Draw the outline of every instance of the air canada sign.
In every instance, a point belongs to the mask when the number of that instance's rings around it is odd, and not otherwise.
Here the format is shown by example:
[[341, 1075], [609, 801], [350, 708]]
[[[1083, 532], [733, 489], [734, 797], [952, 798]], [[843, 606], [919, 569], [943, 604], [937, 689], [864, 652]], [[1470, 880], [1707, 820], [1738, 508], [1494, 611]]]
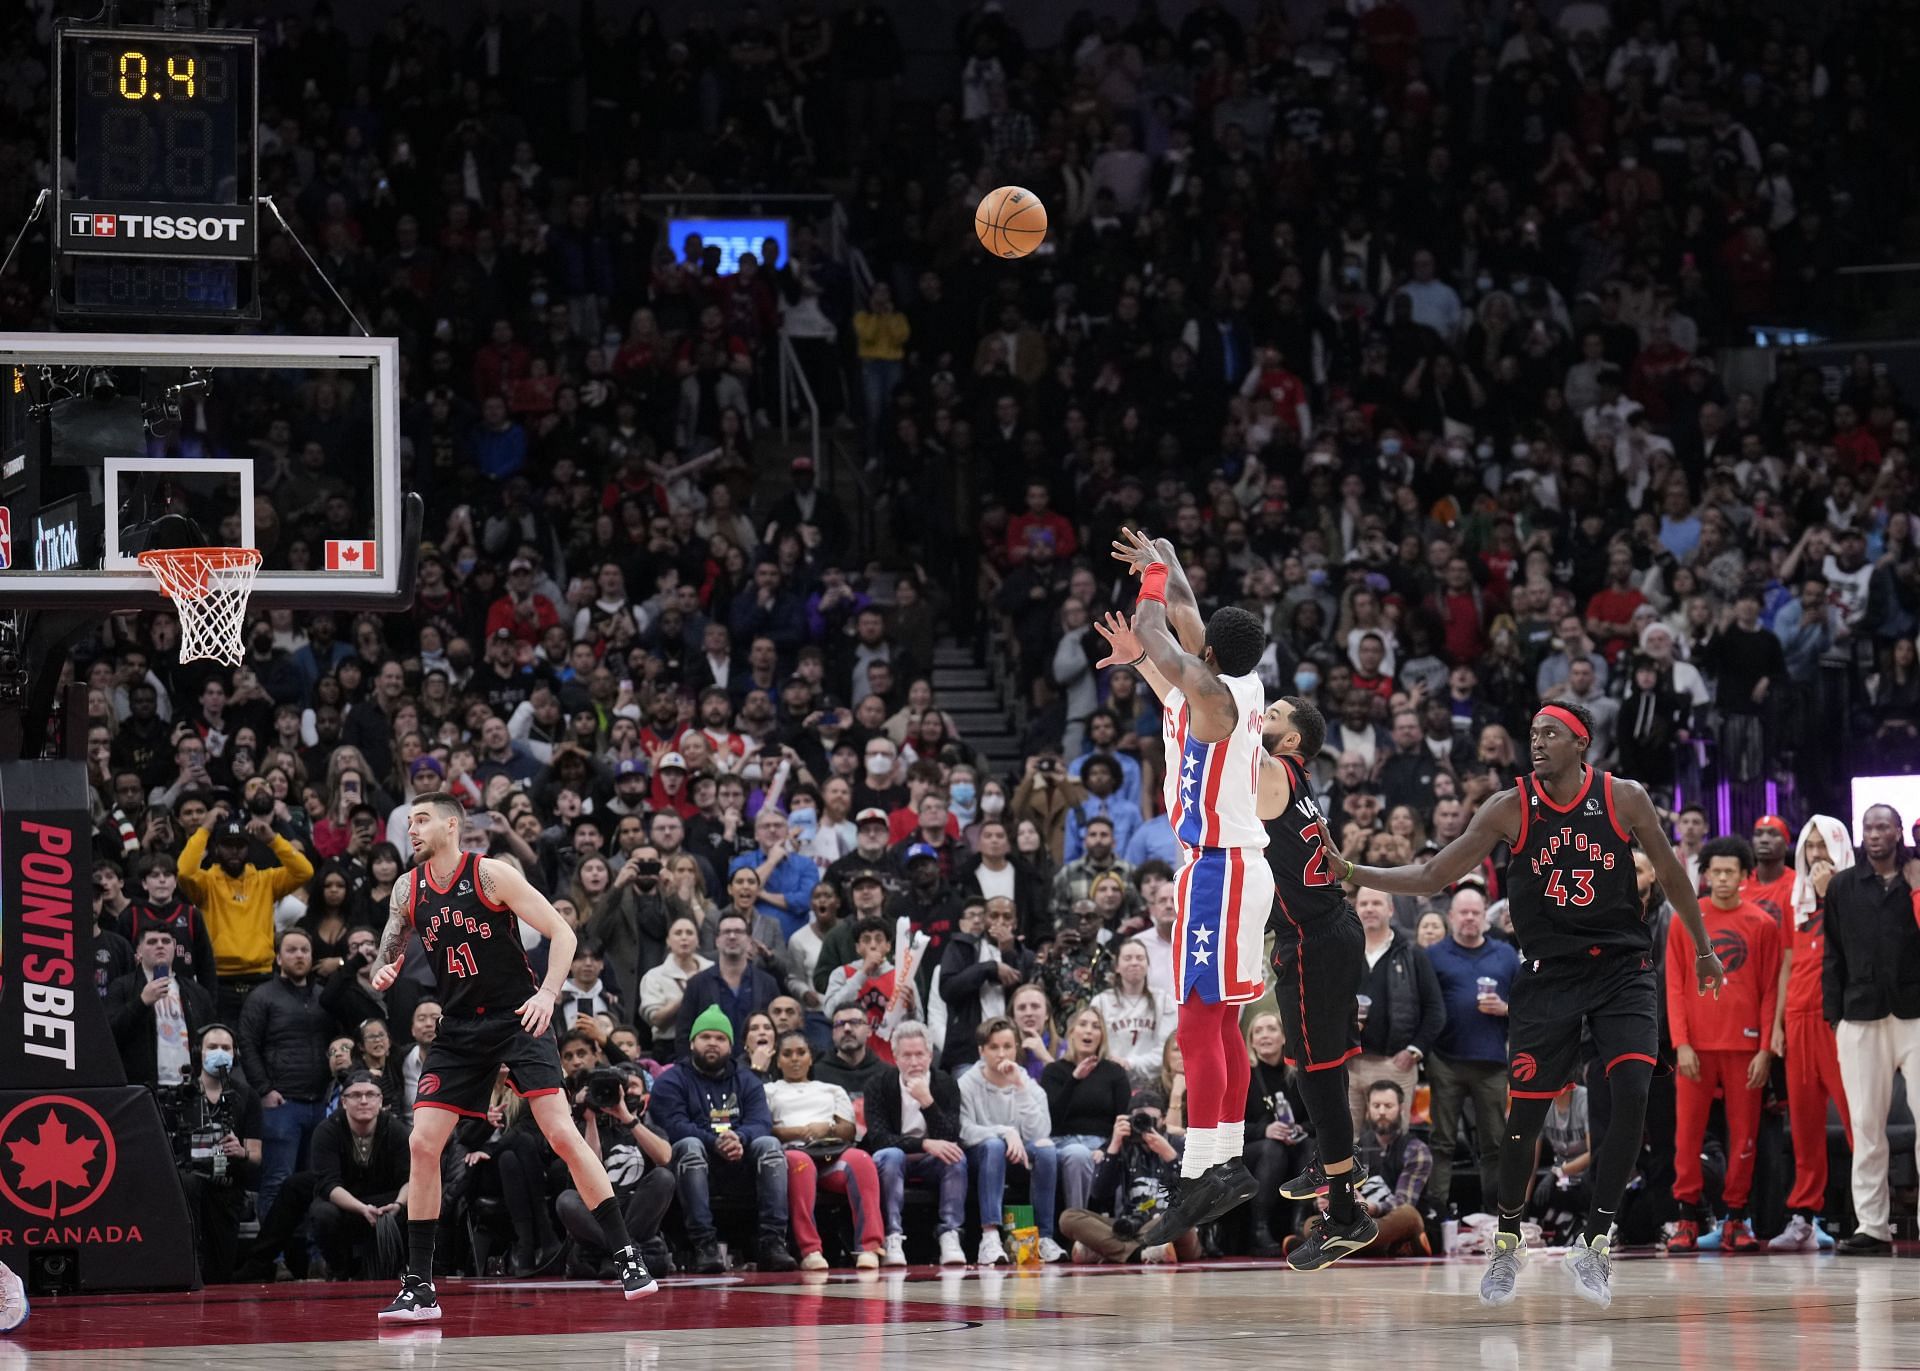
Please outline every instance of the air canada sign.
[[13, 1106], [0, 1120], [0, 1196], [28, 1223], [0, 1228], [0, 1248], [143, 1241], [138, 1223], [102, 1223], [98, 1213], [82, 1218], [108, 1193], [118, 1168], [117, 1146], [109, 1122], [91, 1105], [70, 1096], [40, 1094]]

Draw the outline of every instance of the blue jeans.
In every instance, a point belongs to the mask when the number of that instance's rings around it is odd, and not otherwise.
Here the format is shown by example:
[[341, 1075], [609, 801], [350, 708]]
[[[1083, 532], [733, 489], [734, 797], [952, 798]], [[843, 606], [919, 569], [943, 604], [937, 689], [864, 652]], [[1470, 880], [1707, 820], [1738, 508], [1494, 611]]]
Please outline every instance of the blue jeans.
[[324, 1116], [324, 1103], [319, 1101], [305, 1102], [287, 1099], [277, 1108], [262, 1108], [262, 1155], [257, 1204], [259, 1213], [269, 1212], [275, 1196], [288, 1177], [305, 1165], [310, 1138]]
[[709, 1194], [713, 1183], [735, 1187], [754, 1186], [760, 1232], [784, 1235], [788, 1224], [787, 1167], [784, 1149], [777, 1140], [767, 1135], [747, 1143], [742, 1159], [729, 1162], [700, 1138], [684, 1138], [672, 1145], [672, 1165], [689, 1237], [695, 1241], [710, 1240], [716, 1235]]
[[[1008, 1164], [1006, 1143], [1001, 1137], [994, 1137], [967, 1149], [968, 1161], [978, 1179], [979, 1218], [983, 1228], [1001, 1226], [1004, 1215], [1004, 1192]], [[1025, 1147], [1031, 1174], [1031, 1198], [1039, 1234], [1043, 1238], [1053, 1238], [1059, 1163], [1058, 1150], [1053, 1146], [1041, 1147], [1026, 1142]]]
[[885, 1229], [889, 1235], [903, 1232], [902, 1217], [905, 1186], [909, 1180], [925, 1179], [939, 1186], [939, 1232], [958, 1231], [963, 1225], [969, 1170], [965, 1154], [951, 1165], [925, 1153], [908, 1154], [899, 1148], [885, 1148], [874, 1154], [874, 1162], [879, 1175]]
[[1104, 1147], [1108, 1139], [1089, 1135], [1065, 1135], [1054, 1138], [1059, 1155], [1060, 1182], [1065, 1208], [1086, 1208], [1097, 1169], [1094, 1152]]

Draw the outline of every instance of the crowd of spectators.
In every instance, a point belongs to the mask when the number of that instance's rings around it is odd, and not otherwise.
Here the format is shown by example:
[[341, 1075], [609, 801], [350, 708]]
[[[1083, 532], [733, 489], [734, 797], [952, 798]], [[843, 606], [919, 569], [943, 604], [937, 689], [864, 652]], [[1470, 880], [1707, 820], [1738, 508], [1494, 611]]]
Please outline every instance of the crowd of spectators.
[[[445, 788], [472, 805], [462, 843], [520, 863], [583, 934], [561, 1018], [569, 1070], [625, 1064], [635, 1147], [623, 1193], [668, 1167], [696, 1267], [718, 1260], [707, 1186], [753, 1180], [766, 1261], [783, 1252], [794, 1141], [858, 1212], [860, 1250], [892, 1258], [906, 1181], [938, 1192], [940, 1257], [965, 1223], [963, 1167], [990, 1229], [1009, 1174], [1029, 1178], [1039, 1252], [1113, 1257], [1167, 1160], [1140, 1138], [1178, 1139], [1183, 1087], [1169, 995], [1174, 843], [1160, 804], [1159, 705], [1090, 631], [1129, 592], [1105, 548], [1123, 524], [1173, 539], [1203, 607], [1248, 606], [1270, 630], [1262, 681], [1318, 701], [1333, 725], [1315, 777], [1348, 854], [1401, 862], [1446, 842], [1520, 769], [1527, 718], [1542, 698], [1580, 701], [1598, 723], [1591, 760], [1645, 780], [1697, 862], [1715, 786], [1740, 798], [1741, 834], [1769, 783], [1789, 813], [1841, 812], [1850, 745], [1895, 765], [1920, 754], [1920, 544], [1912, 525], [1911, 403], [1869, 352], [1830, 372], [1786, 352], [1761, 390], [1729, 389], [1715, 355], [1761, 323], [1818, 322], [1841, 262], [1880, 255], [1903, 233], [1912, 174], [1881, 152], [1920, 99], [1896, 62], [1915, 37], [1895, 7], [1802, 27], [1730, 6], [1463, 4], [1429, 29], [1403, 4], [1141, 6], [1121, 17], [971, 3], [953, 29], [947, 86], [908, 95], [892, 5], [794, 3], [727, 22], [478, 11], [455, 33], [402, 6], [353, 42], [323, 3], [273, 26], [262, 87], [262, 186], [292, 211], [331, 286], [403, 350], [407, 476], [430, 506], [415, 607], [388, 616], [256, 611], [239, 669], [179, 663], [172, 615], [113, 616], [77, 650], [99, 824], [100, 975], [140, 1078], [174, 1081], [223, 1030], [257, 1112], [261, 1245], [304, 1270], [298, 1216], [333, 1203], [375, 1231], [399, 1201], [379, 1174], [316, 1173], [378, 1117], [404, 1122], [436, 1015], [419, 957], [390, 993], [370, 988], [362, 933], [401, 874], [407, 798]], [[1374, 1141], [1377, 1213], [1437, 1216], [1491, 1167], [1510, 960], [1496, 866], [1435, 903], [1361, 896], [1374, 957], [1354, 1104]], [[802, 215], [784, 256], [671, 250], [650, 193], [838, 192], [850, 251]], [[955, 727], [930, 679], [943, 634], [1005, 672], [1022, 748], [1004, 772]], [[213, 425], [224, 452], [279, 458], [347, 440], [322, 387], [269, 389]], [[466, 1153], [492, 1160], [522, 1269], [550, 1263], [551, 1158], [501, 1144], [522, 1120], [506, 1100]], [[348, 319], [282, 236], [261, 262], [266, 329], [348, 333]], [[1050, 207], [1048, 245], [1012, 265], [978, 251], [972, 205], [999, 183], [1026, 184]], [[781, 343], [791, 343], [822, 411], [822, 458], [777, 444]], [[1259, 1019], [1250, 1026], [1272, 1175], [1304, 1138]], [[42, 156], [45, 78], [21, 58], [0, 151], [22, 174]], [[715, 1136], [696, 1097], [733, 1073], [769, 1081], [759, 1123]], [[31, 267], [0, 282], [0, 318], [38, 322]], [[128, 981], [136, 960], [177, 964], [178, 1001]], [[847, 1109], [880, 1146], [871, 1171], [844, 1163]], [[1244, 1242], [1282, 1246], [1289, 1220], [1267, 1196]], [[349, 1264], [365, 1246], [328, 1217], [314, 1239]], [[276, 535], [313, 548], [327, 499]], [[1579, 1175], [1578, 1127], [1563, 1120], [1559, 1181]], [[926, 940], [904, 977], [897, 920]]]

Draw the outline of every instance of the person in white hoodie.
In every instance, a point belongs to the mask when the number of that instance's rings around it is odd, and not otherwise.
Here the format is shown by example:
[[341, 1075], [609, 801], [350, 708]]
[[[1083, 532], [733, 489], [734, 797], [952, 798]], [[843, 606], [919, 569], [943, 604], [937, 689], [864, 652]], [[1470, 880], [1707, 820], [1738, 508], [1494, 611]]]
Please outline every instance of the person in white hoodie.
[[1008, 1259], [1001, 1232], [1006, 1175], [1008, 1164], [1027, 1167], [1031, 1173], [1031, 1199], [1039, 1235], [1039, 1255], [1046, 1264], [1063, 1260], [1067, 1252], [1055, 1240], [1055, 1204], [1059, 1162], [1052, 1138], [1050, 1110], [1044, 1091], [1018, 1061], [1019, 1035], [1011, 1019], [996, 1017], [982, 1022], [977, 1032], [981, 1066], [960, 1079], [961, 1106], [960, 1140], [977, 1184], [981, 1233], [977, 1265], [1005, 1264]]
[[1822, 979], [1825, 952], [1824, 899], [1833, 875], [1854, 865], [1854, 852], [1845, 823], [1828, 815], [1813, 815], [1803, 827], [1795, 848], [1792, 906], [1792, 942], [1782, 963], [1782, 992], [1773, 1033], [1772, 1051], [1785, 1058], [1791, 1135], [1795, 1167], [1787, 1227], [1767, 1244], [1771, 1251], [1811, 1251], [1832, 1249], [1834, 1242], [1821, 1225], [1828, 1180], [1827, 1120], [1829, 1099], [1835, 1104], [1852, 1150], [1853, 1136], [1849, 1107], [1842, 1082], [1834, 1029], [1823, 1018]]

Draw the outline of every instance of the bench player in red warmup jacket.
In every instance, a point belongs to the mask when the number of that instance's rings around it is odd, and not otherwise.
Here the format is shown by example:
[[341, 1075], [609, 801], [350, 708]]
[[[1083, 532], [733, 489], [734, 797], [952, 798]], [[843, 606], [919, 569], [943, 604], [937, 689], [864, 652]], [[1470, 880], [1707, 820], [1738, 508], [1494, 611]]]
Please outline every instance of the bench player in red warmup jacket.
[[1758, 1252], [1762, 1245], [1750, 1229], [1747, 1208], [1753, 1177], [1763, 1089], [1772, 1065], [1772, 1035], [1778, 1001], [1782, 950], [1775, 916], [1741, 895], [1742, 881], [1753, 871], [1753, 850], [1739, 837], [1724, 837], [1705, 844], [1700, 855], [1710, 897], [1700, 908], [1712, 943], [1727, 972], [1720, 996], [1709, 999], [1696, 995], [1689, 959], [1690, 944], [1677, 921], [1669, 926], [1665, 992], [1676, 1061], [1675, 1197], [1683, 1211], [1667, 1250], [1672, 1253], [1698, 1250], [1703, 1186], [1700, 1151], [1715, 1094], [1724, 1096], [1727, 1162], [1724, 1198], [1728, 1216], [1718, 1230], [1720, 1250], [1731, 1253]]

